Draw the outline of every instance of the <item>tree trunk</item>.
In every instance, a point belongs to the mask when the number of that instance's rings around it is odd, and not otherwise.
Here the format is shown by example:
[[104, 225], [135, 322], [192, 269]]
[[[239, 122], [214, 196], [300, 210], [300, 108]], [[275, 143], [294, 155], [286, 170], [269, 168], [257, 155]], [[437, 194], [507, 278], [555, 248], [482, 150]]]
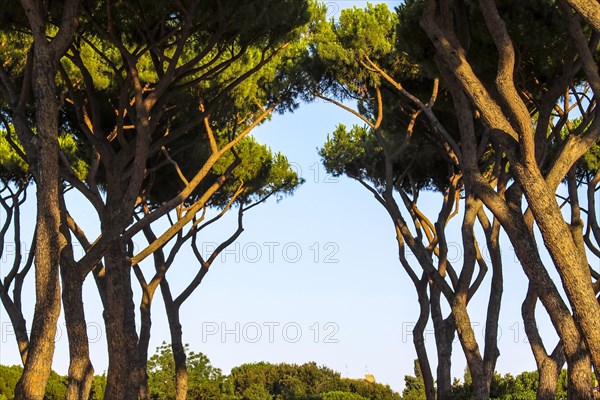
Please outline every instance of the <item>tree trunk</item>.
[[137, 399], [140, 379], [139, 380], [137, 349], [138, 339], [135, 323], [135, 314], [131, 281], [131, 263], [125, 252], [123, 245], [116, 241], [109, 248], [105, 257], [106, 282], [107, 294], [107, 306], [104, 311], [109, 359], [105, 400], [126, 400]]
[[466, 308], [466, 301], [465, 296], [457, 295], [452, 304], [452, 309], [460, 342], [464, 352], [472, 379], [473, 397], [476, 400], [489, 400], [490, 384], [488, 381], [483, 361]]
[[139, 363], [138, 367], [140, 379], [139, 396], [140, 400], [150, 400], [150, 392], [148, 384], [147, 364], [148, 360], [148, 353], [152, 322], [151, 317], [151, 307], [152, 297], [148, 291], [147, 285], [141, 288], [143, 289], [142, 300], [140, 307], [140, 312], [141, 322], [138, 346], [138, 359]]
[[64, 242], [60, 232], [59, 187], [58, 102], [56, 96], [55, 76], [56, 66], [55, 56], [48, 47], [40, 45], [34, 48], [34, 80], [33, 89], [36, 101], [37, 158], [32, 170], [35, 178], [37, 191], [37, 229], [35, 263], [35, 281], [36, 301], [27, 358], [22, 375], [15, 389], [15, 399], [42, 400], [44, 396], [46, 383], [50, 373], [55, 345], [55, 338], [60, 307], [59, 261]]
[[20, 354], [22, 364], [25, 365], [27, 357], [27, 350], [29, 346], [29, 339], [25, 320], [21, 310], [17, 308], [6, 292], [2, 291], [0, 294], [0, 298], [8, 315], [12, 325]]
[[583, 342], [580, 342], [580, 354], [576, 357], [567, 358], [568, 382], [568, 398], [571, 400], [593, 400], [592, 385], [592, 375], [591, 364], [589, 354]]
[[514, 168], [515, 170], [543, 237], [546, 246], [556, 266], [574, 313], [574, 318], [580, 327], [590, 353], [594, 366], [600, 371], [600, 307], [593, 288], [589, 267], [584, 261], [576, 244], [571, 236], [564, 233], [571, 230], [563, 217], [554, 197], [554, 193], [550, 193], [542, 176], [524, 168]]
[[[451, 36], [438, 21], [438, 3], [432, 0], [426, 2], [421, 24], [435, 47], [440, 60], [444, 60], [440, 70], [448, 76], [450, 85], [455, 86], [468, 95], [470, 103], [477, 109], [486, 125], [490, 127], [497, 145], [505, 147], [515, 179], [523, 190], [541, 233], [545, 244], [560, 275], [562, 283], [573, 310], [576, 323], [580, 326], [597, 372], [600, 373], [600, 307], [593, 291], [588, 265], [583, 260], [572, 237], [565, 235], [569, 230], [556, 201], [555, 194], [557, 176], [551, 177], [555, 182], [550, 185], [539, 170], [535, 157], [535, 145], [530, 114], [511, 84], [514, 64], [513, 48], [504, 24], [499, 19], [493, 2], [486, 2], [482, 10], [486, 16], [486, 22], [500, 52], [497, 88], [502, 92], [503, 102], [502, 106], [492, 97], [473, 71], [457, 41], [447, 39]], [[463, 163], [465, 180], [475, 184], [477, 194], [500, 220], [507, 232], [530, 281], [534, 283], [536, 290], [563, 342], [566, 356], [576, 357], [579, 344], [577, 329], [574, 325], [570, 312], [562, 300], [540, 259], [537, 247], [524, 226], [520, 209], [508, 209], [504, 201], [489, 193], [493, 190], [477, 168], [476, 147], [471, 104], [458, 104], [455, 98], [456, 111], [467, 116], [469, 126], [463, 125], [460, 129], [463, 156], [467, 158]], [[509, 137], [517, 138], [519, 144], [518, 149]], [[575, 161], [565, 157], [565, 165]], [[518, 126], [519, 133], [515, 132], [514, 126]]]
[[432, 318], [435, 336], [438, 362], [437, 371], [437, 399], [447, 399], [451, 397], [452, 381], [451, 369], [452, 361], [452, 346], [455, 336], [454, 318], [451, 314], [446, 320], [443, 317], [440, 305], [441, 296], [439, 291], [434, 285], [430, 285], [431, 289], [431, 304]]
[[490, 292], [486, 317], [485, 338], [485, 347], [483, 360], [487, 383], [490, 387], [493, 377], [498, 357], [501, 355], [498, 346], [498, 327], [501, 305], [503, 290], [503, 269], [501, 253], [499, 244], [500, 224], [496, 218], [490, 226], [483, 209], [480, 209], [479, 219], [490, 227], [486, 230], [486, 240], [491, 259], [492, 269], [492, 276]]
[[429, 300], [427, 295], [428, 281], [426, 276], [420, 281], [416, 282], [415, 285], [417, 291], [420, 310], [420, 315], [413, 329], [413, 341], [417, 356], [424, 384], [426, 400], [435, 400], [435, 387], [430, 365], [425, 344], [424, 332], [429, 318]]
[[63, 291], [62, 296], [63, 300], [65, 321], [69, 343], [70, 363], [68, 373], [68, 383], [66, 395], [66, 400], [74, 400], [87, 399], [89, 396], [94, 376], [94, 369], [89, 356], [89, 342], [82, 295], [83, 282], [78, 271], [74, 270], [75, 265], [66, 265], [64, 261], [61, 269], [61, 273], [63, 285]]
[[538, 390], [537, 391], [536, 400], [554, 400], [557, 386], [557, 378], [560, 372], [560, 368], [555, 361], [548, 357], [544, 363], [538, 368], [539, 378]]
[[179, 305], [174, 302], [168, 281], [164, 277], [160, 284], [161, 291], [164, 301], [170, 330], [171, 340], [171, 344], [175, 366], [176, 393], [175, 400], [186, 400], [189, 385], [185, 349], [183, 344], [182, 331], [179, 312]]
[[551, 356], [549, 356], [544, 345], [537, 326], [535, 315], [535, 310], [538, 297], [534, 289], [532, 282], [530, 282], [526, 296], [522, 304], [521, 310], [526, 334], [537, 365], [539, 377], [539, 381], [536, 400], [554, 400], [559, 373], [565, 361], [565, 357], [561, 340], [557, 345]]
[[83, 269], [75, 262], [72, 241], [63, 194], [60, 198], [62, 224], [61, 231], [67, 243], [62, 253], [60, 270], [63, 287], [62, 299], [64, 308], [64, 314], [69, 346], [70, 363], [68, 373], [68, 381], [66, 395], [66, 400], [73, 400], [88, 399], [93, 381], [94, 371], [89, 352], [89, 341], [83, 299], [83, 285], [86, 275]]

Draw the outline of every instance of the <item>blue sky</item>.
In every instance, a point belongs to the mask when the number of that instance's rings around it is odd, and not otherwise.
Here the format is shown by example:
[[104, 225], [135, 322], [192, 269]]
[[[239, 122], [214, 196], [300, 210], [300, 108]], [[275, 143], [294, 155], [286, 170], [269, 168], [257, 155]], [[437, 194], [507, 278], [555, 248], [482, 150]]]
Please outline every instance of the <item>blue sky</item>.
[[[253, 133], [257, 140], [286, 155], [297, 171], [306, 181], [294, 195], [279, 202], [272, 200], [248, 212], [245, 219], [245, 232], [214, 264], [199, 289], [182, 307], [184, 339], [193, 351], [205, 353], [215, 365], [227, 373], [231, 367], [244, 363], [261, 361], [300, 363], [314, 361], [339, 371], [344, 377], [360, 378], [370, 372], [379, 381], [401, 391], [404, 375], [411, 374], [415, 356], [410, 331], [418, 313], [415, 290], [398, 262], [394, 230], [387, 214], [371, 195], [357, 183], [343, 177], [336, 178], [326, 175], [317, 151], [338, 123], [350, 125], [359, 121], [334, 105], [319, 102], [301, 106], [294, 114], [276, 115]], [[503, 238], [505, 284], [499, 343], [501, 355], [496, 369], [502, 373], [536, 369], [525, 336], [520, 315], [520, 305], [526, 291], [526, 280], [507, 241]], [[85, 304], [90, 328], [92, 359], [97, 373], [106, 370], [107, 360], [100, 303], [93, 281], [86, 282]], [[196, 271], [199, 264], [186, 247], [178, 256], [170, 276], [174, 291], [180, 290]], [[0, 364], [19, 364], [18, 353], [6, 313], [1, 310]], [[478, 338], [482, 344], [489, 283], [488, 276], [469, 309]], [[151, 350], [170, 338], [161, 299], [158, 293], [153, 305]], [[235, 229], [235, 219], [230, 215], [200, 238], [200, 248], [208, 251]], [[68, 366], [68, 349], [64, 324], [61, 320], [54, 364], [56, 370], [65, 374]], [[93, 212], [82, 200], [72, 197], [76, 217], [90, 234], [97, 232], [97, 222], [90, 218]], [[455, 342], [453, 375], [461, 378], [465, 363], [459, 344]], [[541, 317], [540, 328], [549, 348], [555, 345], [554, 333], [546, 318]], [[366, 2], [352, 1], [328, 2], [333, 17], [344, 6], [365, 6]], [[25, 307], [31, 317], [33, 306], [32, 279], [29, 279]], [[436, 213], [437, 195], [425, 195], [425, 210]], [[450, 240], [460, 241], [458, 216], [450, 226]], [[461, 252], [459, 244], [450, 246], [451, 261], [460, 261]], [[0, 261], [0, 275], [4, 276], [11, 258], [7, 255]], [[426, 336], [431, 358], [435, 358], [433, 333]], [[26, 217], [33, 221], [32, 201]], [[146, 262], [143, 266], [149, 274], [153, 266]], [[400, 2], [388, 2], [392, 7]]]

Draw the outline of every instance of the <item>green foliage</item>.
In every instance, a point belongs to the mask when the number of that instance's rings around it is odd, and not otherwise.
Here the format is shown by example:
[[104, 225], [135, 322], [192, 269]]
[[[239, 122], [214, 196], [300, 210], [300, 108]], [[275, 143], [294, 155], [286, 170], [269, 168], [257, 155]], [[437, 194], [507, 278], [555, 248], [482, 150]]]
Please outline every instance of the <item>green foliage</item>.
[[[355, 400], [364, 399], [389, 400], [400, 399], [399, 395], [386, 386], [361, 380], [347, 379], [341, 378], [339, 373], [325, 367], [319, 367], [314, 362], [301, 365], [281, 364], [276, 365], [262, 362], [254, 364], [247, 364], [234, 368], [227, 380], [232, 390], [233, 399], [254, 399], [261, 398], [281, 400], [297, 400], [342, 399]], [[252, 397], [254, 396], [268, 396], [266, 397]]]
[[[234, 169], [231, 177], [223, 186], [210, 200], [209, 205], [220, 207], [226, 205], [235, 191], [243, 184], [243, 191], [238, 199], [239, 202], [246, 203], [272, 195], [278, 198], [285, 195], [291, 195], [303, 181], [291, 167], [286, 157], [279, 153], [274, 153], [266, 146], [258, 143], [250, 136], [242, 139], [234, 148], [236, 153], [240, 160], [240, 164]], [[210, 154], [207, 144], [201, 141], [191, 143], [174, 157], [186, 179], [190, 180], [204, 164]], [[151, 191], [152, 201], [158, 204], [168, 199], [170, 195], [183, 189], [185, 185], [179, 176], [175, 167], [170, 164], [156, 175], [154, 186], [155, 190]], [[195, 191], [188, 199], [189, 203], [197, 200], [216, 179], [223, 174], [235, 160], [233, 152], [228, 152], [219, 159], [213, 168], [210, 175]]]
[[53, 371], [51, 371], [46, 387], [46, 393], [43, 400], [62, 400], [66, 398], [67, 380], [66, 376], [62, 376]]
[[[188, 398], [193, 399], [220, 399], [221, 388], [224, 378], [220, 369], [213, 367], [207, 357], [201, 353], [190, 352], [188, 346], [186, 345], [188, 377], [189, 383], [188, 394]], [[154, 400], [166, 400], [175, 398], [175, 366], [171, 346], [163, 342], [156, 352], [148, 361], [148, 381], [152, 398]]]
[[[29, 179], [29, 166], [20, 154], [23, 153], [23, 148], [14, 134], [8, 139], [6, 131], [0, 130], [0, 180], [5, 182], [12, 181], [23, 181]], [[59, 137], [59, 146], [71, 164], [75, 175], [80, 179], [84, 179], [87, 173], [89, 166], [85, 160], [79, 148], [79, 144], [73, 136], [64, 132]], [[15, 145], [19, 149], [18, 153], [15, 149]]]
[[90, 400], [104, 400], [104, 394], [106, 387], [107, 383], [107, 379], [105, 374], [101, 375], [96, 375], [93, 380], [90, 395]]
[[[22, 366], [8, 366], [0, 365], [0, 399], [10, 400], [14, 399], [14, 389], [23, 371]], [[52, 370], [46, 386], [46, 392], [43, 400], [60, 400], [65, 399], [66, 393], [67, 378], [59, 375]]]
[[[389, 11], [384, 4], [368, 6], [363, 10], [356, 8], [344, 10], [338, 21], [331, 21], [315, 39], [315, 63], [324, 65], [325, 72], [321, 77], [321, 86], [327, 94], [341, 100], [354, 99], [358, 101], [358, 111], [373, 122], [379, 115], [376, 93], [379, 88], [383, 98], [382, 122], [378, 130], [381, 138], [376, 137], [375, 132], [365, 127], [355, 126], [349, 130], [343, 125], [338, 126], [320, 151], [324, 165], [329, 172], [336, 175], [344, 174], [356, 179], [369, 182], [379, 189], [383, 188], [385, 173], [385, 160], [383, 146], [387, 148], [393, 164], [393, 178], [398, 185], [408, 190], [423, 189], [442, 190], [447, 186], [448, 166], [446, 154], [428, 121], [421, 115], [412, 126], [411, 116], [416, 110], [415, 105], [375, 71], [371, 61], [401, 84], [403, 88], [422, 99], [429, 99], [433, 85], [418, 65], [410, 61], [404, 51], [398, 51], [396, 47], [399, 18], [397, 14]], [[436, 113], [444, 117], [451, 135], [455, 130], [455, 118], [447, 98], [440, 95], [436, 104]]]
[[[532, 372], [524, 372], [514, 377], [510, 374], [502, 375], [495, 373], [492, 381], [490, 393], [490, 399], [499, 400], [535, 400], [537, 392], [539, 375], [537, 371]], [[455, 379], [452, 389], [452, 396], [451, 400], [469, 400], [473, 399], [472, 392], [472, 383], [468, 368], [465, 372], [463, 383]], [[555, 395], [556, 400], [567, 398], [567, 370], [562, 370], [557, 380], [557, 389]]]
[[14, 389], [22, 373], [23, 369], [21, 366], [8, 366], [0, 365], [0, 395], [4, 395], [6, 399], [10, 400], [14, 399]]
[[365, 398], [377, 400], [400, 400], [400, 395], [392, 390], [389, 386], [358, 379], [342, 379], [340, 385], [339, 390], [357, 394]]
[[366, 400], [367, 398], [361, 396], [355, 393], [339, 391], [331, 391], [333, 392], [329, 392], [325, 393], [322, 397], [322, 400]]
[[[319, 151], [323, 163], [327, 171], [335, 176], [346, 175], [355, 179], [371, 182], [375, 187], [382, 188], [385, 180], [385, 162], [383, 150], [373, 131], [367, 128], [355, 125], [349, 131], [345, 126], [340, 124]], [[443, 190], [447, 184], [448, 167], [446, 159], [440, 157], [441, 153], [435, 143], [416, 137], [410, 148], [399, 157], [395, 159], [393, 164], [394, 178], [399, 185], [408, 191], [418, 189]], [[388, 141], [388, 145], [393, 149], [400, 147], [402, 138], [395, 135], [385, 135], [385, 131], [381, 133]]]
[[404, 376], [405, 384], [405, 388], [403, 391], [402, 396], [403, 400], [421, 400], [425, 399], [425, 387], [421, 370], [418, 360], [414, 360], [414, 376]]
[[254, 392], [258, 390], [255, 386], [261, 386], [261, 391], [265, 391], [274, 399], [295, 399], [314, 398], [320, 393], [330, 391], [336, 388], [335, 384], [340, 378], [339, 374], [325, 367], [319, 367], [314, 363], [309, 363], [302, 365], [280, 364], [276, 365], [263, 362], [254, 364], [246, 364], [233, 368], [228, 378], [234, 390], [234, 394], [245, 399], [249, 391]]
[[380, 81], [379, 76], [364, 68], [361, 63], [366, 55], [378, 61], [386, 60], [385, 64], [389, 64], [395, 36], [396, 16], [390, 12], [385, 4], [369, 5], [364, 10], [359, 8], [343, 9], [337, 22], [332, 20], [329, 24], [321, 24], [315, 37], [314, 48], [317, 59], [325, 68], [325, 75], [342, 86], [346, 87], [352, 92], [360, 92], [365, 90], [366, 86], [372, 86]]
[[[5, 131], [0, 131], [0, 178], [3, 182], [14, 181], [21, 181], [27, 179], [29, 166], [28, 165], [17, 152], [7, 139]], [[22, 148], [15, 137], [13, 141], [22, 152]]]

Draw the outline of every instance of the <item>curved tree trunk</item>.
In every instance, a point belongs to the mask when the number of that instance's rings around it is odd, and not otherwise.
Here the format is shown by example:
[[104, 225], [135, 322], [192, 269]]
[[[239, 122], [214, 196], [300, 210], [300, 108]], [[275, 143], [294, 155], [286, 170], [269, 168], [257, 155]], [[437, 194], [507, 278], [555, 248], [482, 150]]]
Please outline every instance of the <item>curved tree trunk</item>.
[[426, 274], [421, 280], [415, 283], [415, 288], [417, 289], [420, 312], [418, 320], [413, 329], [413, 342], [416, 351], [420, 369], [424, 384], [426, 400], [435, 400], [435, 386], [425, 344], [424, 332], [429, 318], [429, 300], [427, 295], [428, 281]]
[[588, 264], [579, 250], [574, 238], [564, 235], [571, 230], [563, 218], [553, 193], [549, 193], [542, 176], [521, 168], [515, 168], [528, 202], [535, 216], [536, 222], [540, 229], [546, 246], [561, 277], [562, 282], [574, 312], [574, 317], [580, 327], [595, 366], [600, 369], [600, 307], [593, 286]]
[[[500, 144], [508, 156], [515, 179], [522, 188], [545, 244], [560, 275], [562, 283], [574, 313], [574, 317], [580, 327], [595, 366], [600, 368], [600, 307], [593, 291], [589, 269], [572, 238], [564, 234], [570, 230], [555, 199], [555, 189], [573, 164], [593, 143], [598, 134], [597, 119], [589, 129], [585, 139], [564, 149], [546, 176], [542, 175], [536, 157], [536, 133], [531, 123], [531, 116], [515, 87], [513, 77], [515, 61], [515, 54], [510, 37], [493, 1], [483, 0], [479, 2], [487, 26], [499, 53], [498, 75], [496, 81], [497, 96], [490, 93], [473, 70], [453, 33], [439, 21], [439, 9], [446, 3], [427, 0], [421, 24], [437, 51], [438, 59], [443, 61], [441, 68], [449, 77], [449, 82], [470, 98], [466, 105], [455, 102], [457, 112], [469, 113], [470, 129], [461, 128], [461, 145], [466, 145], [465, 178], [474, 182], [479, 196], [501, 221], [504, 228], [509, 232], [516, 217], [515, 210], [506, 210], [506, 205], [491, 204], [500, 200], [489, 193], [492, 189], [478, 170], [471, 104], [480, 114], [484, 123], [490, 128], [496, 147]], [[568, 309], [545, 296], [549, 284], [544, 266], [540, 265], [541, 274], [527, 270], [526, 264], [531, 264], [530, 257], [539, 258], [535, 246], [526, 253], [519, 250], [517, 254], [526, 270], [529, 279], [535, 283], [537, 292], [549, 313], [554, 313], [553, 322], [564, 344], [567, 357], [574, 355], [578, 348], [577, 331], [568, 320], [572, 318]], [[583, 60], [585, 73], [591, 79], [597, 78], [597, 66], [586, 67], [587, 62]], [[509, 234], [510, 239], [517, 250], [527, 232], [520, 235]], [[576, 47], [584, 47], [588, 53], [587, 43], [576, 43]], [[588, 75], [595, 67], [596, 76]], [[553, 107], [555, 99], [551, 99]], [[537, 258], [533, 263], [538, 264]], [[558, 314], [553, 311], [559, 309]]]
[[[10, 204], [2, 198], [0, 202], [5, 211], [5, 220], [4, 225], [0, 231], [0, 257], [4, 257], [4, 236], [10, 225], [13, 224], [14, 232], [15, 251], [12, 269], [8, 273], [0, 284], [0, 299], [8, 315], [12, 325], [17, 343], [22, 364], [25, 365], [27, 357], [27, 353], [29, 345], [29, 334], [27, 330], [26, 322], [23, 312], [21, 303], [23, 284], [26, 277], [31, 269], [35, 252], [36, 235], [35, 231], [31, 241], [33, 246], [21, 269], [21, 265], [23, 258], [21, 243], [21, 229], [20, 208], [21, 202], [18, 191], [13, 197]], [[13, 295], [11, 299], [9, 292], [12, 285]], [[26, 191], [26, 185], [22, 190]]]

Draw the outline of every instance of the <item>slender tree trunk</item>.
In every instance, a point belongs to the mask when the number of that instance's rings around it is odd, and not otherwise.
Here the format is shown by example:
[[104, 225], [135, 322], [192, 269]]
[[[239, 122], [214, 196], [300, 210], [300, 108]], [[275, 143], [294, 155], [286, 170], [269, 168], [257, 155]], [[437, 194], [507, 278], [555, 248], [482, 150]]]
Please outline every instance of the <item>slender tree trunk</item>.
[[429, 318], [429, 300], [427, 294], [428, 280], [425, 275], [421, 281], [416, 282], [416, 287], [418, 295], [418, 299], [420, 308], [420, 315], [413, 329], [413, 341], [423, 379], [425, 390], [426, 400], [435, 400], [435, 387], [430, 365], [425, 344], [424, 332]]
[[455, 336], [454, 319], [452, 315], [445, 319], [443, 317], [440, 305], [441, 293], [434, 285], [430, 285], [431, 289], [431, 303], [432, 317], [436, 342], [437, 356], [438, 360], [437, 373], [437, 399], [447, 399], [451, 397], [452, 381], [451, 369], [452, 363], [452, 346]]
[[[35, 231], [31, 241], [32, 247], [28, 256], [23, 261], [23, 250], [21, 246], [21, 202], [25, 200], [25, 195], [21, 201], [20, 194], [26, 193], [27, 183], [25, 183], [18, 192], [12, 195], [11, 204], [0, 198], [0, 201], [5, 211], [4, 215], [5, 219], [4, 226], [0, 230], [0, 257], [4, 256], [4, 250], [5, 234], [11, 223], [13, 225], [14, 233], [13, 239], [15, 243], [15, 251], [12, 268], [8, 273], [0, 284], [0, 299], [7, 313], [12, 324], [20, 355], [22, 364], [25, 365], [27, 357], [27, 352], [29, 345], [29, 335], [26, 325], [26, 321], [23, 314], [21, 301], [22, 295], [23, 283], [33, 264], [33, 257], [35, 253], [35, 244], [36, 238]], [[9, 293], [11, 286], [13, 294], [12, 298]], [[21, 267], [22, 260], [25, 264]]]
[[83, 279], [79, 279], [79, 274], [71, 269], [74, 266], [65, 266], [64, 263], [61, 267], [61, 271], [63, 286], [63, 291], [62, 296], [63, 300], [65, 321], [66, 325], [69, 344], [70, 362], [68, 373], [68, 383], [66, 397], [67, 400], [74, 400], [87, 399], [89, 396], [94, 376], [94, 369], [90, 359], [89, 350], [89, 341], [82, 295]]
[[15, 400], [43, 400], [47, 380], [50, 373], [54, 351], [57, 323], [60, 312], [60, 301], [59, 266], [60, 254], [65, 243], [60, 232], [59, 189], [58, 102], [56, 96], [55, 76], [56, 66], [55, 56], [48, 46], [39, 46], [34, 48], [34, 93], [36, 101], [37, 151], [37, 159], [32, 171], [36, 180], [37, 196], [37, 229], [35, 265], [35, 279], [36, 301], [27, 358], [22, 375], [15, 389]]
[[175, 367], [176, 395], [175, 400], [183, 400], [187, 399], [187, 394], [189, 385], [188, 380], [187, 363], [187, 359], [183, 342], [182, 327], [179, 312], [179, 305], [173, 300], [168, 281], [164, 277], [160, 284], [161, 291], [164, 301], [170, 330], [172, 351], [174, 359]]
[[459, 339], [465, 355], [470, 373], [472, 378], [473, 396], [475, 400], [489, 400], [490, 384], [488, 383], [483, 361], [474, 333], [470, 319], [466, 309], [466, 300], [465, 296], [457, 295], [452, 304], [452, 311], [454, 316]]
[[13, 328], [21, 359], [22, 364], [25, 365], [27, 357], [27, 352], [29, 345], [29, 339], [25, 320], [21, 311], [17, 309], [12, 301], [6, 292], [0, 292], [0, 297], [11, 322]]
[[[485, 340], [485, 347], [483, 360], [486, 377], [486, 381], [489, 389], [493, 378], [498, 357], [501, 355], [498, 346], [498, 327], [501, 305], [503, 290], [503, 271], [501, 254], [499, 244], [499, 236], [500, 226], [499, 222], [495, 219], [491, 228], [491, 233], [487, 238], [487, 243], [491, 258], [492, 270], [492, 274], [491, 286], [486, 317]], [[482, 214], [484, 210], [480, 210]]]
[[105, 395], [105, 400], [127, 400], [136, 399], [138, 395], [139, 381], [137, 349], [138, 339], [135, 323], [135, 314], [131, 281], [131, 263], [125, 252], [124, 246], [117, 241], [109, 247], [105, 259], [107, 299], [107, 306], [104, 312], [109, 358], [109, 362]]
[[150, 399], [150, 392], [148, 382], [147, 368], [149, 343], [151, 334], [151, 327], [152, 323], [151, 316], [151, 306], [152, 298], [148, 291], [147, 285], [142, 288], [142, 301], [140, 307], [140, 313], [141, 321], [140, 334], [138, 344], [138, 359], [139, 363], [138, 367], [140, 378], [139, 396], [140, 400], [146, 400]]
[[66, 395], [66, 400], [73, 400], [88, 399], [93, 381], [94, 371], [89, 352], [89, 343], [83, 298], [83, 285], [86, 275], [75, 260], [70, 230], [67, 218], [67, 212], [63, 194], [60, 198], [62, 224], [61, 231], [67, 242], [61, 256], [61, 263], [60, 270], [63, 287], [62, 298], [64, 309], [64, 314], [69, 346], [70, 363], [68, 373], [68, 381]]
[[557, 384], [557, 379], [561, 369], [565, 362], [565, 357], [562, 344], [560, 341], [551, 355], [548, 354], [544, 345], [537, 326], [535, 315], [535, 310], [538, 296], [536, 294], [532, 282], [530, 282], [529, 287], [521, 308], [525, 331], [533, 354], [537, 365], [539, 376], [539, 381], [536, 400], [554, 400]]

